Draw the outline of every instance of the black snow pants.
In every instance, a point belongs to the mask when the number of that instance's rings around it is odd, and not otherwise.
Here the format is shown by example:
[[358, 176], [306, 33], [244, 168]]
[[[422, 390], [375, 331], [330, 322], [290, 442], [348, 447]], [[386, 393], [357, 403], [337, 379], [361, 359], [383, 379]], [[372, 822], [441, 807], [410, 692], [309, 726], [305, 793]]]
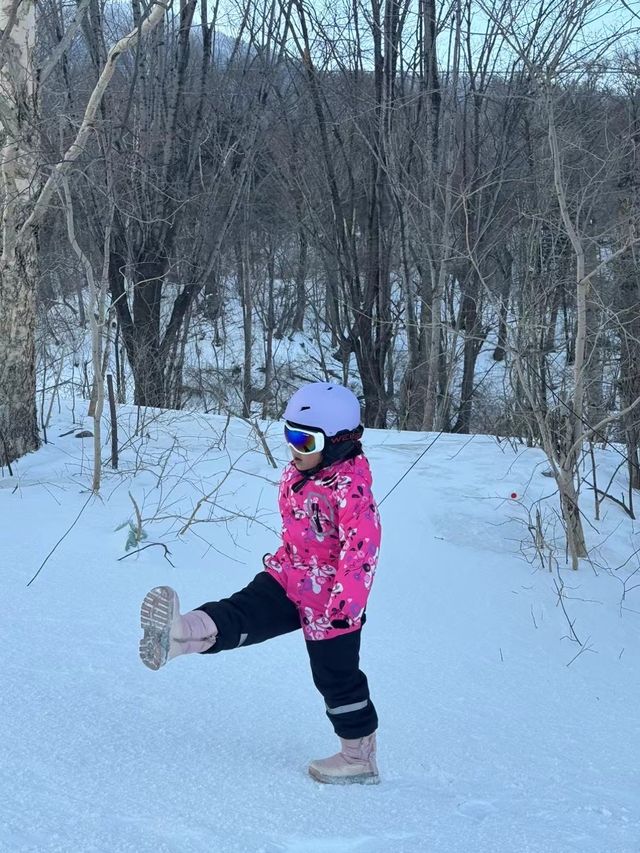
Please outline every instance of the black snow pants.
[[[367, 678], [359, 667], [359, 658], [361, 629], [325, 640], [306, 641], [314, 684], [325, 700], [326, 712], [337, 735], [350, 740], [366, 736], [377, 730], [378, 721], [375, 708], [370, 699]], [[219, 631], [214, 647], [202, 654], [211, 654], [257, 643], [301, 629], [300, 617], [297, 609], [278, 582], [263, 570], [243, 589], [220, 601], [206, 603], [197, 608], [211, 616]]]

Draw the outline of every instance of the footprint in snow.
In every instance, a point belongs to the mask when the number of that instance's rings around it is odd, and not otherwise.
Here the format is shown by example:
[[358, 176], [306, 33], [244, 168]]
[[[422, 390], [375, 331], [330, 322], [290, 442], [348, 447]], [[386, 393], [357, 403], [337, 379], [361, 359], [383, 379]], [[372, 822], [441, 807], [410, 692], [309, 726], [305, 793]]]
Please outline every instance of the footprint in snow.
[[457, 810], [464, 816], [479, 822], [483, 820], [489, 815], [497, 811], [491, 803], [480, 800], [468, 800], [458, 805]]

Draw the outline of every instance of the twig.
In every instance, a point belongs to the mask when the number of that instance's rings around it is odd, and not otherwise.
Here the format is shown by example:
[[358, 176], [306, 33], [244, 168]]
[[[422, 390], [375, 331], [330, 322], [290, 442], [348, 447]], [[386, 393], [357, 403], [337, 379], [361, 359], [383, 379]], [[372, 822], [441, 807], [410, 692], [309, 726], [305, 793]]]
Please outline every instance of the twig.
[[594, 489], [595, 493], [603, 496], [603, 498], [608, 498], [615, 503], [620, 506], [631, 519], [635, 520], [635, 514], [627, 505], [623, 500], [620, 500], [611, 495], [607, 492], [603, 490], [593, 486], [587, 482], [587, 485]]
[[174, 569], [175, 566], [168, 556], [172, 554], [171, 553], [167, 546], [163, 543], [159, 542], [153, 542], [155, 543], [150, 543], [138, 549], [129, 552], [123, 556], [117, 559], [121, 561], [135, 554], [138, 554], [143, 551], [147, 548], [155, 546], [163, 547], [164, 551], [164, 557], [170, 564]]
[[[580, 649], [576, 654], [566, 665], [568, 667], [580, 656], [585, 652], [590, 651], [595, 653], [595, 650], [591, 647], [586, 645], [586, 642], [584, 646], [583, 644]], [[585, 641], [588, 642], [590, 637]]]
[[265, 433], [261, 430], [257, 421], [246, 417], [242, 417], [242, 420], [249, 424], [253, 429], [258, 437], [262, 446], [263, 451], [269, 463], [275, 470], [278, 466], [268, 445], [266, 439]]
[[51, 556], [52, 556], [58, 547], [75, 526], [93, 496], [92, 492], [85, 502], [72, 524], [55, 545], [48, 554], [40, 566], [35, 574], [27, 584], [28, 588], [38, 576]]
[[554, 583], [558, 596], [559, 601], [566, 619], [571, 631], [572, 637], [581, 647], [584, 645], [578, 638], [573, 626], [574, 626], [575, 620], [572, 622], [569, 617], [564, 604], [563, 596], [564, 582], [560, 588], [557, 582], [554, 577]]
[[[223, 476], [219, 483], [208, 493], [203, 495], [197, 502], [191, 514], [179, 531], [179, 535], [183, 536], [195, 521], [198, 513], [203, 504], [207, 503], [211, 503], [211, 498], [218, 494], [222, 486], [235, 470], [235, 463], [232, 463], [230, 468]], [[249, 451], [244, 451], [236, 461], [239, 461]], [[216, 506], [216, 501], [214, 498], [213, 505]]]

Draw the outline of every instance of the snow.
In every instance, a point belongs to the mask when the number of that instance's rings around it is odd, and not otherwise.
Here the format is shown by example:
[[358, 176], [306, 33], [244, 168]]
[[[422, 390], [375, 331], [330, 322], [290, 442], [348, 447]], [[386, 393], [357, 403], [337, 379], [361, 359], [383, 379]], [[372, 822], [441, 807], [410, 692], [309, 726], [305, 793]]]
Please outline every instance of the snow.
[[[100, 498], [89, 498], [91, 441], [63, 435], [73, 424], [64, 408], [48, 429], [52, 443], [16, 464], [14, 477], [0, 478], [2, 598], [0, 680], [0, 851], [218, 851], [222, 853], [372, 853], [427, 851], [453, 853], [638, 853], [640, 849], [640, 586], [635, 525], [619, 506], [606, 500], [596, 522], [589, 492], [582, 498], [593, 560], [574, 572], [564, 566], [552, 487], [541, 452], [484, 438], [442, 435], [382, 504], [383, 551], [363, 633], [363, 660], [380, 718], [379, 759], [383, 781], [379, 786], [323, 787], [306, 776], [306, 760], [333, 753], [336, 742], [310, 677], [302, 637], [296, 634], [211, 658], [182, 657], [155, 674], [142, 666], [137, 655], [139, 602], [150, 586], [166, 582], [177, 588], [185, 609], [228, 594], [245, 584], [260, 568], [261, 555], [277, 543], [276, 479], [247, 423], [211, 416], [147, 413], [142, 435], [135, 435], [136, 412], [121, 407], [121, 444], [129, 436], [119, 473], [106, 470]], [[368, 430], [365, 442], [381, 500], [436, 436]], [[527, 519], [539, 506], [558, 568], [543, 571], [532, 550]], [[141, 509], [146, 549], [136, 554], [124, 549], [135, 514], [131, 497]], [[598, 453], [598, 480], [605, 484], [621, 460], [612, 449]], [[277, 425], [263, 425], [280, 464], [287, 458]], [[200, 504], [193, 525], [179, 534], [201, 497], [217, 487], [217, 503]], [[556, 589], [564, 585], [564, 613]], [[38, 576], [27, 586], [58, 541]]]

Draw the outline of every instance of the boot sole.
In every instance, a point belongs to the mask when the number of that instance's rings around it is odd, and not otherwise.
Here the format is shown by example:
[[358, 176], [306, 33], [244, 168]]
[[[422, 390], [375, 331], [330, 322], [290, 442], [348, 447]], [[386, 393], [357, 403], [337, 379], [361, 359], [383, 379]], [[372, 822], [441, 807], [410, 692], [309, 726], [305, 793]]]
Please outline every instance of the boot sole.
[[319, 772], [311, 767], [308, 770], [310, 776], [316, 781], [325, 784], [335, 784], [339, 785], [356, 784], [364, 784], [371, 785], [380, 783], [380, 778], [378, 774], [367, 773], [348, 776], [328, 776]]
[[141, 606], [140, 620], [143, 631], [143, 635], [139, 645], [139, 652], [142, 663], [150, 669], [155, 671], [165, 665], [168, 658], [170, 643], [170, 629], [175, 613], [175, 597], [171, 588], [163, 586], [152, 589], [145, 597]]

